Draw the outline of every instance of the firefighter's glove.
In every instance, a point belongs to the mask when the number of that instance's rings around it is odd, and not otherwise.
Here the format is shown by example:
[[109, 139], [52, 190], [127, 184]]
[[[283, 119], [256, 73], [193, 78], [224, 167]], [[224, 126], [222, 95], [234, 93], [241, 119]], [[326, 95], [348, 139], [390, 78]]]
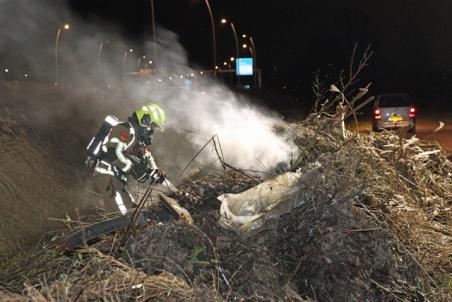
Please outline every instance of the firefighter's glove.
[[139, 182], [141, 183], [145, 182], [149, 178], [149, 174], [146, 169], [146, 165], [144, 163], [140, 162], [138, 162], [138, 163], [134, 165], [131, 171], [132, 176]]
[[93, 168], [97, 162], [97, 158], [90, 156], [88, 156], [85, 161], [85, 166], [89, 168]]
[[149, 178], [151, 181], [151, 183], [163, 183], [166, 177], [166, 175], [164, 171], [160, 169], [151, 169], [153, 170], [149, 171]]

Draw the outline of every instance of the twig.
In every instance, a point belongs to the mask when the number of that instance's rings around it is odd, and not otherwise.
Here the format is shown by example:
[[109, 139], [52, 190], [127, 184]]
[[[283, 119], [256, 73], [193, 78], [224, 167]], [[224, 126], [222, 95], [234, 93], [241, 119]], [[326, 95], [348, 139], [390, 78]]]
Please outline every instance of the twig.
[[179, 175], [179, 177], [183, 177], [182, 176], [187, 169], [191, 164], [206, 147], [207, 147], [210, 142], [214, 140], [215, 136], [215, 135], [211, 137], [207, 142], [194, 156], [188, 163], [184, 168]]
[[[223, 153], [221, 147], [221, 145], [219, 139], [217, 135], [216, 134], [213, 138], [212, 143], [213, 141], [214, 148], [218, 157], [223, 168], [224, 169], [226, 169]], [[215, 138], [218, 140], [219, 148], [220, 146], [221, 156], [217, 148], [217, 146]]]
[[150, 195], [151, 195], [152, 191], [153, 190], [151, 186], [149, 186], [146, 192], [140, 201], [138, 205], [131, 218], [131, 220], [119, 244], [116, 250], [115, 254], [118, 256], [120, 252], [120, 250], [125, 244], [127, 240], [132, 228], [135, 224], [136, 220], [138, 216], [141, 212], [144, 204], [147, 200]]
[[342, 231], [345, 233], [362, 232], [366, 232], [382, 230], [382, 228], [371, 228], [363, 229], [365, 228], [361, 228], [359, 229], [352, 229]]
[[382, 285], [381, 285], [372, 279], [369, 280], [376, 285], [381, 289], [388, 293], [392, 296], [396, 298], [397, 300], [406, 302], [407, 300], [402, 299], [393, 293], [393, 292]]

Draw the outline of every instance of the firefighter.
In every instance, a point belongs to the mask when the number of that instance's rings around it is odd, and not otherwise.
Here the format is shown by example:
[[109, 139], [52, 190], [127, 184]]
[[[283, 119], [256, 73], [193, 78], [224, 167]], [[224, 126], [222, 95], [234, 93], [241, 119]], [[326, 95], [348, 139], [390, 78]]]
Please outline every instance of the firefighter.
[[159, 105], [151, 103], [143, 106], [135, 111], [126, 122], [120, 122], [115, 116], [107, 116], [95, 137], [91, 141], [87, 148], [88, 157], [85, 163], [88, 167], [94, 167], [93, 177], [97, 188], [102, 194], [104, 198], [106, 210], [119, 210], [124, 216], [129, 208], [135, 207], [135, 202], [127, 187], [128, 176], [132, 175], [138, 182], [145, 182], [149, 180], [153, 183], [162, 183], [165, 179], [165, 173], [158, 168], [152, 155], [148, 148], [152, 144], [154, 131], [158, 129], [163, 130], [166, 117], [164, 112]]

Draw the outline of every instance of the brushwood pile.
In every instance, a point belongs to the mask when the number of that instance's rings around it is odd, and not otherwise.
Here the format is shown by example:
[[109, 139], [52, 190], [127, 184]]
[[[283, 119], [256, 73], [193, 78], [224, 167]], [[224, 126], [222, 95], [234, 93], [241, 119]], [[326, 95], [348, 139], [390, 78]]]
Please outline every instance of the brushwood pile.
[[[0, 279], [0, 300], [5, 301], [282, 301], [451, 301], [452, 266], [451, 259], [452, 164], [439, 145], [392, 132], [360, 134], [344, 130], [336, 117], [314, 114], [302, 122], [278, 125], [274, 130], [299, 146], [287, 167], [273, 170], [265, 174], [257, 174], [228, 165], [216, 172], [200, 171], [188, 177], [172, 197], [192, 215], [194, 223], [190, 225], [176, 220], [151, 220], [145, 225], [104, 235], [91, 244], [69, 252], [50, 246], [31, 258], [3, 272]], [[268, 221], [256, 232], [245, 235], [219, 226], [220, 202], [217, 197], [225, 193], [240, 193], [287, 171], [306, 173], [317, 170], [307, 183], [300, 182], [292, 198], [302, 199], [291, 211]]]

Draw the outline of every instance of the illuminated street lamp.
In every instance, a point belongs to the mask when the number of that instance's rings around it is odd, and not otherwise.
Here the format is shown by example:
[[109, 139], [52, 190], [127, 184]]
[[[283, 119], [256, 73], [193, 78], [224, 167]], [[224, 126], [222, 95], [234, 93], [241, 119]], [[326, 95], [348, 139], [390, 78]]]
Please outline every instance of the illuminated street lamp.
[[[55, 41], [55, 80], [54, 84], [57, 85], [58, 85], [58, 50], [59, 40], [62, 30], [61, 26], [60, 28], [58, 28]], [[63, 25], [63, 29], [67, 31], [68, 30], [70, 29], [70, 25], [67, 23]]]
[[9, 73], [9, 69], [7, 68], [5, 68], [4, 71], [5, 73]]
[[230, 57], [230, 61], [232, 62], [236, 60], [235, 59], [234, 57]]
[[[229, 23], [231, 27], [234, 37], [236, 52], [236, 57], [239, 58], [240, 56], [239, 49], [239, 45], [236, 28], [235, 27], [233, 22], [232, 21], [228, 22], [224, 17], [221, 21], [222, 24], [226, 24]], [[237, 77], [237, 81], [239, 85], [240, 83], [240, 77]], [[233, 61], [232, 59], [231, 61]]]
[[256, 59], [256, 50], [255, 46], [254, 41], [251, 35], [250, 34], [249, 39], [251, 44], [252, 50], [253, 60], [255, 67], [257, 63], [255, 62], [257, 62]]
[[153, 62], [154, 61], [150, 60], [145, 64], [145, 69], [148, 69], [148, 66], [153, 64]]
[[218, 66], [216, 66], [216, 61], [217, 63], [216, 56], [216, 43], [215, 28], [215, 24], [213, 15], [212, 10], [210, 4], [208, 0], [205, 0], [205, 3], [208, 9], [211, 21], [212, 32], [213, 40], [213, 65], [215, 68], [215, 70], [218, 69]]
[[224, 24], [225, 24], [229, 23], [231, 27], [234, 37], [236, 49], [236, 53], [237, 59], [239, 56], [239, 51], [237, 34], [236, 29], [233, 22], [228, 22], [224, 17], [222, 20], [221, 18], [221, 23]]
[[[241, 46], [244, 48], [248, 48], [252, 57], [253, 61], [253, 70], [255, 70], [257, 69], [256, 52], [254, 41], [251, 35], [248, 36], [250, 42], [251, 46], [250, 46], [245, 43]], [[260, 83], [260, 75], [257, 75], [258, 78], [257, 81]], [[256, 83], [256, 75], [254, 78], [255, 83]], [[258, 84], [259, 87], [261, 85], [259, 84]], [[242, 35], [245, 36], [246, 38], [246, 35]]]
[[153, 55], [155, 61], [157, 57], [157, 47], [156, 34], [155, 23], [154, 6], [154, 1], [152, 0], [150, 0], [151, 4], [151, 13], [152, 25], [153, 43]]
[[[140, 68], [140, 67], [142, 59], [146, 59], [146, 56], [143, 55], [142, 57], [138, 58], [137, 65], [137, 69], [139, 72]], [[145, 68], [147, 65], [146, 63]]]
[[[98, 49], [97, 60], [97, 72], [99, 78], [100, 75], [100, 64], [101, 54], [103, 50], [104, 44], [104, 42], [101, 42]], [[107, 41], [105, 41], [105, 44], [109, 44], [110, 43], [107, 39]]]
[[[241, 46], [245, 49], [246, 48], [248, 48], [252, 56], [253, 60], [253, 65], [256, 66], [256, 50], [255, 46], [254, 41], [251, 35], [248, 36], [250, 42], [251, 46], [250, 46], [245, 43]], [[242, 35], [245, 36], [246, 38], [246, 35]]]
[[128, 53], [133, 53], [134, 50], [131, 48], [128, 50], [124, 51], [123, 58], [123, 69], [122, 67], [123, 78], [125, 75], [125, 70], [126, 64]]

